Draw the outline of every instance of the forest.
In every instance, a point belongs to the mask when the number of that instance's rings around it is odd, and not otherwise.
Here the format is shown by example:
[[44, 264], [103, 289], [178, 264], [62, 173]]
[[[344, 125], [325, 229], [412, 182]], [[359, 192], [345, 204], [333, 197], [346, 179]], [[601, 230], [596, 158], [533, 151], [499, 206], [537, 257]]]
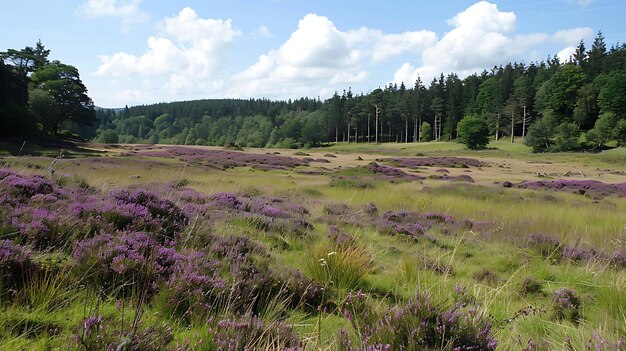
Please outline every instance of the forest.
[[[456, 73], [442, 74], [427, 85], [419, 79], [411, 86], [390, 84], [367, 93], [353, 93], [350, 88], [323, 101], [318, 97], [283, 100], [253, 99], [214, 99], [160, 103], [112, 109], [94, 108], [74, 67], [55, 61], [47, 62], [48, 50], [39, 42], [35, 49], [11, 50], [2, 53], [1, 73], [0, 134], [15, 135], [33, 133], [56, 134], [58, 127], [87, 139], [103, 143], [133, 143], [295, 148], [313, 147], [332, 142], [415, 142], [435, 140], [459, 140], [458, 125], [463, 118], [470, 117], [482, 124], [481, 132], [492, 139], [521, 137], [536, 152], [599, 149], [626, 143], [626, 44], [617, 43], [608, 49], [601, 31], [597, 33], [590, 49], [581, 40], [574, 54], [564, 63], [555, 56], [540, 62], [524, 63], [508, 63], [461, 79]], [[64, 101], [54, 92], [55, 84], [41, 85], [54, 77], [54, 71], [69, 71], [61, 81], [73, 83], [75, 94]]]

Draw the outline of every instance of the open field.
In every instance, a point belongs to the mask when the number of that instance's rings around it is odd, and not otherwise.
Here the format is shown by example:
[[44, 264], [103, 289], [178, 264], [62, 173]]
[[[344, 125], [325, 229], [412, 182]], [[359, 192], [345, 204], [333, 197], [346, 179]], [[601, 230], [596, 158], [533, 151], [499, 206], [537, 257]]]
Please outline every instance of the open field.
[[0, 145], [0, 190], [0, 349], [47, 349], [208, 350], [399, 350], [623, 350], [626, 339], [626, 148], [596, 153], [533, 154], [521, 143], [500, 142], [483, 151], [470, 151], [455, 143], [385, 144], [341, 144], [310, 150], [252, 149], [241, 151], [220, 148], [153, 145], [84, 145], [57, 158], [59, 149], [39, 150]]

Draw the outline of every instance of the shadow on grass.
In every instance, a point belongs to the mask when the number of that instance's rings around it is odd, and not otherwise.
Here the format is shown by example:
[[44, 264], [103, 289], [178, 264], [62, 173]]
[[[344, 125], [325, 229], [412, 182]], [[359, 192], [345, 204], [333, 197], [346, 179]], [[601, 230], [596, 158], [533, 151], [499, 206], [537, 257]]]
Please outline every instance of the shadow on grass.
[[98, 157], [106, 154], [106, 151], [94, 150], [81, 145], [82, 141], [73, 139], [63, 139], [48, 137], [40, 137], [31, 139], [10, 138], [0, 141], [0, 155], [5, 154], [16, 156], [23, 156], [28, 155], [33, 156], [56, 157], [63, 149], [63, 158], [92, 157]]

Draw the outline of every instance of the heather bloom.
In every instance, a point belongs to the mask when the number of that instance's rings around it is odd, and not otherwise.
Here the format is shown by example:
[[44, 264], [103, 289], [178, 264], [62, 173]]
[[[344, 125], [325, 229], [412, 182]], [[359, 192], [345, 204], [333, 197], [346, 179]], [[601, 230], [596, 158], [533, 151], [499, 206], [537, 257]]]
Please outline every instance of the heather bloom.
[[583, 195], [589, 195], [595, 197], [603, 197], [613, 195], [622, 196], [626, 196], [626, 183], [620, 183], [612, 184], [594, 180], [576, 180], [558, 179], [560, 180], [546, 181], [525, 181], [516, 185], [516, 187], [524, 189], [532, 189], [536, 190], [541, 189], [547, 189], [559, 191], [566, 191]]
[[580, 314], [579, 310], [580, 306], [580, 299], [576, 293], [573, 289], [566, 288], [562, 288], [554, 292], [552, 301], [554, 313], [554, 318], [558, 320], [564, 319], [572, 322], [577, 323], [580, 318]]
[[215, 193], [209, 196], [209, 198], [212, 204], [217, 207], [222, 207], [230, 209], [240, 209], [242, 205], [241, 201], [235, 194], [226, 192], [221, 192], [219, 193]]
[[91, 316], [87, 318], [83, 321], [83, 330], [86, 337], [90, 335], [92, 332], [96, 332], [102, 323], [104, 319], [102, 315], [99, 315], [95, 316]]
[[482, 167], [488, 165], [485, 163], [476, 159], [457, 157], [415, 157], [409, 158], [391, 158], [380, 160], [397, 166], [399, 167], [415, 169], [422, 167], [432, 167], [455, 168]]
[[0, 283], [0, 298], [5, 293], [4, 289], [12, 290], [20, 288], [24, 282], [24, 277], [28, 275], [28, 273], [37, 268], [31, 259], [31, 254], [29, 250], [22, 246], [16, 244], [10, 240], [0, 240]]

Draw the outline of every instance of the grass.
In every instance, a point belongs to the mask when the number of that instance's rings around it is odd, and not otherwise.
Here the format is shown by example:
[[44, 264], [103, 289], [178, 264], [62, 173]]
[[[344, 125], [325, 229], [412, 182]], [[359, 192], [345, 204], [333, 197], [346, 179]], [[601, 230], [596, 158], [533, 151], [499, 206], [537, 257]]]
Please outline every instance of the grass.
[[[530, 341], [551, 349], [566, 349], [565, 338], [570, 338], [574, 350], [585, 350], [596, 333], [614, 344], [626, 331], [626, 270], [612, 267], [602, 260], [583, 262], [547, 259], [525, 245], [528, 234], [543, 233], [557, 237], [565, 245], [591, 247], [607, 251], [625, 249], [626, 235], [626, 197], [612, 197], [594, 199], [574, 194], [506, 188], [494, 183], [510, 179], [534, 179], [534, 174], [523, 172], [538, 166], [580, 169], [598, 179], [623, 179], [619, 174], [595, 175], [589, 172], [599, 168], [601, 172], [626, 170], [626, 149], [618, 148], [597, 154], [583, 153], [535, 155], [520, 142], [512, 143], [505, 140], [491, 143], [488, 150], [470, 151], [458, 143], [437, 142], [414, 144], [339, 144], [306, 151], [310, 154], [336, 152], [339, 157], [331, 162], [355, 162], [358, 155], [385, 156], [458, 156], [479, 158], [494, 163], [492, 167], [468, 169], [476, 184], [462, 184], [431, 180], [392, 183], [384, 179], [368, 179], [372, 186], [365, 188], [333, 187], [327, 175], [302, 175], [294, 171], [259, 171], [245, 167], [223, 170], [166, 159], [120, 158], [111, 153], [95, 159], [90, 152], [56, 162], [55, 175], [67, 175], [70, 184], [84, 180], [94, 189], [103, 190], [126, 186], [155, 187], [184, 180], [188, 187], [206, 193], [223, 192], [245, 192], [296, 200], [311, 212], [307, 218], [314, 226], [302, 233], [261, 230], [244, 218], [225, 220], [216, 217], [203, 224], [202, 230], [223, 235], [245, 236], [267, 248], [268, 256], [255, 257], [263, 267], [278, 270], [286, 267], [296, 270], [325, 287], [328, 292], [324, 297], [326, 312], [306, 311], [288, 306], [286, 295], [279, 293], [262, 302], [259, 317], [271, 327], [285, 322], [294, 328], [309, 350], [333, 350], [337, 348], [337, 329], [347, 329], [357, 341], [354, 325], [340, 312], [348, 294], [363, 290], [370, 305], [380, 311], [403, 304], [418, 293], [428, 292], [439, 304], [446, 305], [459, 301], [473, 301], [485, 311], [493, 323], [500, 350], [523, 349]], [[70, 336], [77, 332], [85, 316], [85, 307], [94, 300], [92, 287], [86, 287], [67, 271], [59, 275], [43, 274], [36, 277], [13, 300], [0, 302], [0, 349], [62, 349], [67, 347]], [[326, 207], [335, 204], [347, 204], [351, 213], [359, 213], [368, 203], [376, 203], [379, 216], [389, 210], [448, 213], [461, 223], [465, 219], [483, 222], [483, 226], [451, 231], [433, 228], [419, 238], [384, 234], [369, 226], [345, 222], [347, 215], [336, 215], [339, 229], [354, 237], [355, 243], [343, 246], [329, 240]], [[143, 324], [147, 325], [170, 324], [174, 340], [167, 346], [184, 345], [187, 339], [199, 348], [198, 340], [213, 338], [209, 316], [233, 316], [227, 306], [189, 320], [167, 315], [167, 302], [155, 301], [144, 306]], [[560, 288], [573, 288], [581, 299], [581, 319], [578, 324], [553, 318], [552, 294]], [[52, 161], [50, 157], [1, 156], [1, 162], [25, 173], [46, 174]], [[120, 323], [121, 315], [114, 299], [104, 298], [98, 310]], [[529, 275], [539, 287], [530, 293], [523, 293], [522, 286]], [[346, 168], [341, 172], [357, 177], [368, 177]], [[512, 164], [511, 170], [494, 166], [500, 163]], [[261, 349], [272, 349], [272, 343], [259, 343]], [[427, 175], [434, 170], [422, 168], [421, 173]], [[455, 169], [450, 173], [459, 174], [464, 171]], [[41, 150], [51, 155], [53, 150]]]

